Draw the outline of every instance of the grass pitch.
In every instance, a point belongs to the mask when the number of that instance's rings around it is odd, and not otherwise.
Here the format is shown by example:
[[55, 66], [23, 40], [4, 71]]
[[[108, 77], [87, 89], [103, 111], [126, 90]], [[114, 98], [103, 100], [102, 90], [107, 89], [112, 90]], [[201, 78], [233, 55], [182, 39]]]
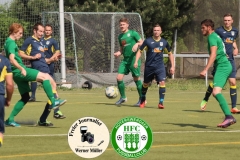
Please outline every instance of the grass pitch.
[[[20, 128], [6, 127], [6, 131], [3, 145], [0, 149], [0, 159], [9, 160], [65, 160], [69, 159], [72, 160], [83, 159], [72, 152], [68, 144], [67, 137], [67, 133], [73, 122], [80, 118], [88, 116], [95, 117], [104, 122], [108, 128], [110, 132], [117, 121], [127, 116], [136, 116], [146, 121], [150, 126], [153, 132], [153, 143], [149, 152], [139, 159], [158, 160], [216, 160], [227, 159], [238, 160], [240, 155], [240, 115], [234, 115], [238, 122], [235, 124], [225, 129], [215, 127], [222, 121], [224, 116], [215, 99], [211, 97], [205, 112], [200, 111], [200, 103], [205, 93], [205, 89], [196, 91], [194, 89], [169, 87], [167, 90], [164, 104], [166, 108], [163, 110], [157, 109], [158, 99], [158, 91], [156, 87], [151, 87], [147, 94], [147, 106], [143, 109], [132, 106], [138, 101], [137, 91], [133, 89], [127, 89], [128, 102], [120, 107], [113, 105], [117, 101], [119, 97], [113, 100], [107, 99], [104, 94], [104, 89], [81, 90], [59, 90], [60, 97], [68, 100], [66, 104], [61, 107], [61, 111], [65, 114], [67, 118], [62, 120], [57, 120], [53, 118], [53, 113], [50, 113], [49, 119], [54, 125], [54, 127], [36, 127], [35, 125], [45, 105], [47, 99], [42, 89], [37, 89], [37, 102], [28, 103], [15, 119], [23, 125]], [[118, 160], [125, 159], [116, 153], [110, 143], [107, 150], [100, 156], [95, 159], [100, 160]], [[16, 90], [10, 107], [5, 110], [6, 119], [19, 97], [17, 90]], [[230, 105], [229, 91], [227, 88], [223, 93]], [[190, 86], [196, 89], [198, 86]]]

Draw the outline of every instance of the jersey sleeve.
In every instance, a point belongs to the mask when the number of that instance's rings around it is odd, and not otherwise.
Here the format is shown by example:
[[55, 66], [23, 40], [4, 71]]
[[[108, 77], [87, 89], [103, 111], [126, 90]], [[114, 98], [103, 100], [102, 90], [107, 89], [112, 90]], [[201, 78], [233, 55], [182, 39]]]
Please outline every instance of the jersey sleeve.
[[11, 74], [12, 73], [11, 66], [11, 65], [8, 59], [6, 57], [5, 59], [5, 67], [6, 65], [7, 74]]
[[133, 32], [133, 36], [137, 43], [140, 39], [141, 39], [141, 38], [138, 32], [134, 31]]
[[58, 42], [57, 44], [56, 40], [53, 40], [52, 48], [53, 52], [54, 50], [55, 52], [60, 50], [59, 47]]
[[169, 54], [171, 54], [171, 47], [167, 41], [166, 43], [166, 47], [164, 49], [164, 53]]
[[19, 51], [22, 52], [23, 52], [28, 55], [30, 55], [31, 51], [30, 52], [31, 41], [28, 37], [24, 42]]
[[236, 30], [236, 34], [235, 35], [234, 40], [235, 42], [238, 37], [238, 30]]
[[9, 54], [15, 54], [16, 42], [15, 44], [12, 40], [12, 42], [8, 42], [10, 43], [6, 46], [8, 48], [6, 48], [8, 55], [9, 53], [8, 57], [9, 56], [11, 55]]
[[208, 36], [208, 43], [210, 47], [215, 46], [217, 46], [217, 39], [216, 38], [218, 37], [212, 36]]
[[139, 49], [141, 50], [139, 51], [142, 51], [147, 48], [147, 39], [145, 39]]

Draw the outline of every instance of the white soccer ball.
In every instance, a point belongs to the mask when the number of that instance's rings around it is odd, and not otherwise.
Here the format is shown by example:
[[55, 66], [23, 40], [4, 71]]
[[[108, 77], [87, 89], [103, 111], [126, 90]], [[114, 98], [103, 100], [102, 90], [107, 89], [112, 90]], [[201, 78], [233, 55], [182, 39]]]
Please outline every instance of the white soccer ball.
[[118, 95], [118, 88], [114, 86], [110, 86], [105, 89], [105, 94], [107, 98], [112, 99], [116, 98]]

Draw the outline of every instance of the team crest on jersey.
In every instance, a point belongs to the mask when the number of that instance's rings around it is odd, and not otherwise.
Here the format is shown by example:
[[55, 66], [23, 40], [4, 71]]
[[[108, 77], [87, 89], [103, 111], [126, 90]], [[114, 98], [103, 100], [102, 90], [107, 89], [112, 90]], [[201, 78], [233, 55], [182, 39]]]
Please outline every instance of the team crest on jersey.
[[163, 46], [163, 42], [160, 42], [160, 46]]
[[46, 44], [49, 45], [50, 43], [50, 41], [47, 41]]
[[121, 41], [122, 46], [125, 46], [126, 45], [126, 41], [124, 40]]
[[231, 35], [234, 36], [235, 34], [235, 32], [233, 31], [231, 31]]
[[129, 34], [128, 32], [127, 37], [130, 37], [130, 33]]

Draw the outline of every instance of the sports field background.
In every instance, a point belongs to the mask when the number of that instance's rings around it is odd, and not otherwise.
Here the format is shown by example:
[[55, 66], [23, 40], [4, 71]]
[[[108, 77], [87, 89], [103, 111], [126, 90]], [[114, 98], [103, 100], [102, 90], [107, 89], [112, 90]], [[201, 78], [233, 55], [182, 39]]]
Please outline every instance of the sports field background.
[[[113, 105], [117, 101], [119, 97], [113, 100], [107, 99], [104, 94], [104, 88], [100, 88], [88, 90], [78, 89], [60, 89], [59, 92], [61, 98], [69, 100], [61, 109], [67, 118], [62, 120], [57, 120], [53, 118], [53, 113], [50, 113], [49, 119], [54, 125], [54, 127], [36, 127], [35, 124], [43, 110], [47, 99], [41, 87], [37, 91], [37, 102], [28, 103], [16, 118], [16, 121], [23, 124], [20, 128], [7, 127], [3, 146], [0, 149], [0, 159], [7, 160], [74, 160], [83, 159], [72, 152], [68, 144], [67, 137], [67, 133], [73, 122], [83, 117], [89, 116], [98, 118], [105, 123], [110, 132], [117, 121], [127, 116], [136, 116], [146, 121], [152, 129], [153, 133], [153, 143], [149, 152], [139, 159], [146, 160], [223, 160], [229, 159], [234, 160], [239, 160], [240, 154], [240, 115], [233, 115], [237, 119], [237, 123], [225, 129], [217, 128], [217, 124], [223, 121], [224, 116], [215, 99], [212, 96], [207, 106], [207, 111], [201, 112], [199, 105], [205, 93], [205, 84], [204, 80], [168, 80], [166, 85], [167, 89], [165, 101], [165, 110], [157, 109], [158, 99], [158, 89], [155, 83], [151, 86], [147, 94], [147, 106], [143, 109], [133, 106], [138, 100], [137, 92], [134, 87], [126, 89], [128, 102], [120, 107]], [[95, 159], [100, 160], [118, 160], [125, 159], [116, 153], [113, 149], [110, 142], [107, 150], [100, 156]], [[17, 90], [15, 90], [12, 102], [10, 108], [6, 108], [6, 119], [19, 97]], [[227, 85], [223, 92], [230, 106], [229, 90]], [[240, 107], [239, 101], [237, 107]]]

